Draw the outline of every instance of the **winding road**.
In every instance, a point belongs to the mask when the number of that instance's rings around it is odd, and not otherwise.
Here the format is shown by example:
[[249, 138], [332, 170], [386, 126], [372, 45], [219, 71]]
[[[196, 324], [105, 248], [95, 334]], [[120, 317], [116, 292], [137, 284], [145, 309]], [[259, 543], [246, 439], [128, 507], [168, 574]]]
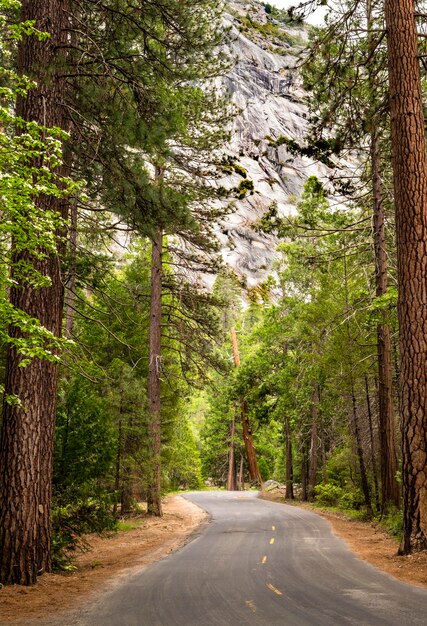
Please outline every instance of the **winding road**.
[[342, 626], [346, 625], [387, 626], [427, 626], [427, 591], [395, 580], [356, 558], [341, 540], [333, 535], [327, 522], [316, 514], [299, 508], [260, 500], [255, 492], [205, 492], [188, 494], [187, 498], [208, 512], [212, 520], [184, 548], [138, 574], [126, 579], [112, 591], [104, 595], [73, 623], [88, 626], [274, 626]]

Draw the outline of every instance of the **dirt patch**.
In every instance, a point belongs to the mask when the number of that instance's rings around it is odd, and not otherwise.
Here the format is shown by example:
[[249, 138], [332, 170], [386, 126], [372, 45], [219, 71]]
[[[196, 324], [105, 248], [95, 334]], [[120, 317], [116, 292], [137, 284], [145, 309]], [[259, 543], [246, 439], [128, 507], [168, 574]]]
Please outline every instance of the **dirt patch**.
[[130, 525], [137, 525], [136, 528], [118, 532], [108, 537], [91, 536], [87, 538], [91, 547], [90, 551], [78, 555], [75, 564], [78, 570], [65, 574], [44, 574], [35, 587], [23, 587], [15, 586], [5, 587], [0, 590], [0, 624], [22, 624], [36, 623], [47, 624], [49, 619], [54, 617], [58, 618], [58, 613], [74, 608], [91, 599], [95, 593], [120, 576], [127, 575], [132, 568], [140, 568], [154, 563], [185, 544], [188, 537], [209, 517], [200, 508], [179, 496], [168, 496], [164, 501], [164, 516], [160, 518], [153, 518], [142, 515], [130, 521]]
[[[357, 556], [375, 566], [386, 573], [406, 582], [427, 588], [427, 553], [424, 552], [406, 556], [397, 556], [398, 542], [376, 523], [351, 520], [341, 514], [322, 510], [305, 503], [298, 503], [287, 501], [286, 503], [307, 508], [327, 519], [330, 523], [335, 534], [344, 540]], [[262, 495], [263, 498], [273, 501], [285, 503], [284, 497], [279, 494], [269, 494]]]

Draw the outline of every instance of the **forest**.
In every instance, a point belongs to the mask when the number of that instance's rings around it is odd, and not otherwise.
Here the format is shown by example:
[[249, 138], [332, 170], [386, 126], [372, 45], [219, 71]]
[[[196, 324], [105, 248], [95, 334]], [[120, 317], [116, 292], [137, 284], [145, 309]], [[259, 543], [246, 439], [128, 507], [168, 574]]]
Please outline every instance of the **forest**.
[[[427, 9], [421, 0], [338, 0], [331, 5], [324, 25], [310, 26], [304, 20], [323, 0], [310, 0], [285, 11], [272, 3], [206, 0], [44, 0], [0, 0], [0, 98], [1, 293], [0, 584], [34, 585], [43, 573], [72, 567], [73, 554], [86, 534], [115, 530], [119, 520], [144, 508], [148, 516], [162, 517], [162, 496], [173, 491], [212, 489], [240, 490], [280, 485], [286, 498], [338, 509], [353, 517], [378, 520], [400, 539], [400, 555], [427, 550], [427, 158], [425, 141]], [[270, 108], [257, 99], [263, 122], [248, 113], [257, 85], [276, 98]], [[252, 50], [248, 58], [237, 58], [236, 45]]]

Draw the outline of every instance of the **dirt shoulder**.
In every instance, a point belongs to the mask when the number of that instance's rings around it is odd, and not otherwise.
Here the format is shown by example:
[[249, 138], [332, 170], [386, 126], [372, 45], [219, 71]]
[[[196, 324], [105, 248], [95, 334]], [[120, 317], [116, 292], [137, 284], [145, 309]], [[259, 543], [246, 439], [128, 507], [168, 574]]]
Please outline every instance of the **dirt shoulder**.
[[15, 586], [5, 587], [0, 590], [0, 624], [12, 624], [47, 623], [50, 618], [54, 617], [58, 618], [60, 613], [80, 606], [91, 599], [95, 593], [120, 577], [128, 574], [133, 569], [149, 565], [161, 559], [185, 544], [191, 534], [208, 518], [207, 514], [195, 505], [179, 496], [174, 495], [164, 498], [164, 516], [160, 518], [153, 518], [142, 515], [129, 521], [129, 526], [138, 526], [129, 530], [122, 530], [108, 537], [89, 536], [88, 540], [91, 547], [90, 551], [78, 555], [75, 564], [78, 570], [65, 574], [44, 574], [35, 587], [23, 587]]
[[[335, 534], [344, 540], [357, 556], [390, 575], [405, 582], [427, 588], [427, 553], [421, 553], [405, 556], [397, 556], [398, 542], [376, 523], [351, 520], [341, 514], [322, 510], [305, 503], [295, 503], [288, 500], [286, 503], [309, 509], [327, 519], [330, 523]], [[273, 501], [285, 503], [284, 498], [280, 495], [264, 494], [263, 498]]]

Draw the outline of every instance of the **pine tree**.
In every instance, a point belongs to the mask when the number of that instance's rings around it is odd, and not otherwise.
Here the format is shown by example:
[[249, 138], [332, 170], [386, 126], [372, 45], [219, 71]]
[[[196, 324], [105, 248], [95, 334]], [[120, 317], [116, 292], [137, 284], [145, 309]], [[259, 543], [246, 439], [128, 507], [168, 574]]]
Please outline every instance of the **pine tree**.
[[401, 554], [407, 554], [414, 550], [427, 549], [427, 519], [426, 454], [425, 450], [427, 393], [425, 370], [427, 355], [426, 301], [427, 259], [427, 227], [425, 217], [427, 213], [427, 162], [425, 136], [425, 128], [414, 4], [413, 0], [387, 0], [385, 4], [385, 14], [387, 33], [391, 123], [393, 152], [392, 156], [395, 202], [399, 300], [398, 306], [400, 343], [400, 408], [402, 421], [404, 534], [400, 550]]
[[[5, 583], [34, 584], [38, 575], [51, 569], [50, 519], [52, 462], [58, 370], [55, 359], [47, 359], [36, 353], [27, 365], [18, 346], [25, 337], [25, 328], [12, 322], [10, 333], [12, 341], [8, 347], [0, 456], [1, 471], [0, 476], [1, 511], [0, 516], [0, 582]], [[58, 0], [51, 0], [43, 4], [26, 1], [22, 2], [21, 21], [25, 23], [29, 20], [41, 31], [48, 26], [49, 38], [22, 34], [18, 47], [18, 73], [38, 82], [29, 91], [17, 98], [17, 117], [25, 121], [47, 129], [41, 133], [41, 140], [47, 140], [49, 126], [67, 130], [67, 122], [64, 114], [65, 82], [58, 70], [66, 61], [66, 3]], [[56, 338], [61, 337], [63, 290], [59, 257], [63, 230], [58, 224], [67, 217], [68, 199], [41, 193], [35, 199], [36, 208], [57, 220], [58, 229], [54, 246], [42, 253], [34, 253], [31, 247], [16, 238], [12, 242], [12, 273], [13, 285], [10, 291], [11, 306], [36, 320]], [[65, 172], [59, 160], [51, 161], [35, 156], [31, 164], [36, 179], [38, 167], [45, 166], [58, 180]], [[25, 267], [33, 267], [37, 273], [45, 278], [44, 284], [36, 285], [19, 270]], [[26, 219], [25, 212], [19, 219]]]

